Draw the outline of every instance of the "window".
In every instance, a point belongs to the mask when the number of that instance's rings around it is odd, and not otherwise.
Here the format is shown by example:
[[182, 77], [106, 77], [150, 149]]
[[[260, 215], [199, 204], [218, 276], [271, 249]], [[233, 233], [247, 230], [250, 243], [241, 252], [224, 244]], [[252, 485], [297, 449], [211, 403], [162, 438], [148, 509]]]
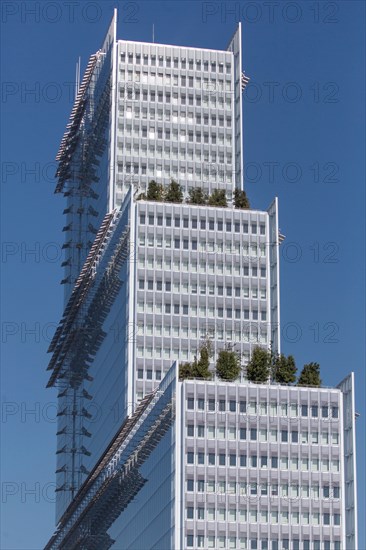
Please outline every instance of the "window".
[[197, 437], [205, 437], [205, 428], [201, 423], [198, 427], [197, 425]]
[[288, 442], [288, 431], [286, 430], [281, 430], [281, 442]]
[[197, 482], [197, 491], [200, 492], [204, 492], [205, 488], [205, 484], [204, 479], [199, 479]]
[[232, 466], [236, 466], [236, 455], [234, 454], [230, 454], [229, 457], [229, 465]]
[[246, 467], [247, 464], [246, 455], [240, 455], [240, 466], [242, 467]]
[[194, 398], [188, 398], [187, 401], [187, 409], [189, 410], [193, 410], [194, 408]]
[[194, 453], [192, 452], [187, 452], [187, 464], [194, 464]]

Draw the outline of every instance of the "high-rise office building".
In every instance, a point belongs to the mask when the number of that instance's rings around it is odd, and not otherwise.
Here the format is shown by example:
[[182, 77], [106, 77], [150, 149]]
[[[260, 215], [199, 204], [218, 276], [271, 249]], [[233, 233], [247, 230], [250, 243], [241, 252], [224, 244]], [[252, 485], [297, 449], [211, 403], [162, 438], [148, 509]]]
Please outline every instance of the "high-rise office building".
[[[356, 520], [353, 376], [346, 379], [337, 390], [253, 384], [245, 379], [245, 367], [256, 345], [279, 353], [279, 236], [277, 198], [266, 211], [234, 208], [234, 188], [242, 188], [242, 107], [241, 34], [240, 25], [226, 51], [210, 50], [116, 40], [116, 13], [101, 49], [89, 61], [60, 150], [57, 191], [66, 194], [65, 311], [50, 347], [50, 386], [58, 386], [57, 503], [57, 530], [47, 549], [129, 549], [242, 548], [253, 550], [350, 550], [356, 547]], [[239, 353], [244, 367], [238, 381], [179, 380], [178, 364], [194, 360], [207, 337], [212, 345], [212, 367], [220, 351], [228, 346]], [[150, 201], [140, 197], [153, 179], [167, 187], [172, 178], [181, 184], [185, 202]], [[225, 190], [228, 206], [190, 205], [186, 199], [194, 187], [209, 193]]]

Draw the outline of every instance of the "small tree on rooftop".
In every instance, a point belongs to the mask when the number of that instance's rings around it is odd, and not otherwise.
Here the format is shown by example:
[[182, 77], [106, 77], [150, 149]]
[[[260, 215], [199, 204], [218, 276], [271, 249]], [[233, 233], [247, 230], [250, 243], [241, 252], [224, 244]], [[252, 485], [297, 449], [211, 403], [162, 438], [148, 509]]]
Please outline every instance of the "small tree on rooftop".
[[225, 190], [219, 190], [217, 189], [212, 192], [208, 199], [208, 205], [211, 206], [223, 207], [227, 207], [227, 202]]
[[210, 359], [212, 355], [211, 342], [207, 337], [201, 345], [199, 349], [199, 359], [195, 359], [192, 366], [192, 370], [194, 377], [204, 379], [211, 379], [211, 373], [209, 369]]
[[209, 369], [210, 359], [211, 355], [212, 357], [211, 344], [210, 340], [207, 338], [201, 345], [199, 349], [199, 360], [195, 356], [193, 363], [185, 363], [180, 365], [179, 372], [179, 378], [182, 379], [192, 378], [203, 379], [210, 379], [212, 376]]
[[250, 204], [245, 191], [237, 188], [234, 191], [234, 204], [235, 208], [242, 209], [250, 209]]
[[320, 376], [320, 365], [315, 362], [311, 362], [310, 364], [305, 364], [299, 376], [297, 384], [299, 386], [307, 386], [320, 387], [322, 383]]
[[246, 368], [247, 375], [247, 379], [252, 382], [257, 383], [264, 383], [268, 381], [270, 374], [271, 370], [272, 356], [271, 352], [259, 346], [257, 346], [253, 349], [251, 358]]
[[150, 201], [163, 201], [164, 199], [164, 189], [162, 185], [157, 183], [155, 180], [151, 180], [148, 185], [148, 188], [146, 194], [146, 199]]
[[187, 362], [180, 365], [179, 366], [179, 378], [182, 379], [192, 378], [194, 377], [192, 371], [192, 364]]
[[183, 201], [183, 195], [182, 188], [176, 181], [172, 180], [171, 181], [165, 192], [164, 200], [167, 202], [176, 203], [182, 203]]
[[293, 384], [296, 380], [296, 376], [297, 370], [295, 362], [294, 357], [290, 355], [287, 357], [282, 354], [273, 356], [271, 373], [273, 381], [282, 384]]
[[189, 204], [204, 205], [206, 204], [208, 200], [208, 196], [207, 195], [203, 190], [202, 188], [198, 187], [197, 188], [193, 188], [189, 190], [189, 195], [188, 202]]
[[230, 349], [220, 350], [216, 364], [216, 373], [219, 378], [223, 380], [232, 381], [237, 379], [241, 371], [240, 360], [238, 353]]

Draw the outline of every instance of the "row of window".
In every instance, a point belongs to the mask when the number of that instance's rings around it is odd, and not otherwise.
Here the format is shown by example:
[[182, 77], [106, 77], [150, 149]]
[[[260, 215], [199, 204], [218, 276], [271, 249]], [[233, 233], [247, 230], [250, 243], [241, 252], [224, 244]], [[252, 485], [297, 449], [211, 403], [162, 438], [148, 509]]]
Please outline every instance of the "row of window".
[[[218, 219], [210, 218], [209, 219], [192, 217], [190, 220], [188, 216], [181, 217], [176, 215], [173, 220], [171, 214], [166, 214], [163, 220], [163, 215], [157, 215], [155, 220], [154, 214], [150, 214], [140, 213], [140, 225], [146, 225], [144, 224], [163, 226], [163, 222], [164, 220], [164, 226], [171, 227], [170, 226], [196, 229], [217, 231], [223, 231], [225, 222], [225, 231], [228, 232], [244, 233], [248, 234], [250, 229], [251, 234], [255, 234], [266, 235], [265, 224], [258, 224], [253, 221], [250, 225], [246, 220], [245, 222], [226, 220], [226, 221]], [[218, 246], [219, 242], [215, 244]]]
[[[219, 481], [209, 480], [205, 482], [204, 477], [196, 480], [190, 479], [186, 479], [186, 492], [213, 493], [220, 495], [237, 495], [241, 497], [261, 496], [266, 497], [279, 497], [282, 499], [306, 499], [319, 500], [321, 492], [319, 484], [303, 484], [299, 486], [295, 484], [283, 484], [279, 485], [275, 483], [252, 483], [220, 480]], [[324, 497], [328, 499], [340, 499], [340, 493], [339, 486], [329, 487], [329, 496]], [[326, 490], [322, 487], [322, 491]], [[254, 502], [258, 502], [257, 498]]]
[[[193, 160], [193, 151], [188, 151], [187, 155], [181, 150], [179, 154], [180, 165], [179, 170], [177, 165], [170, 165], [168, 159], [171, 161], [178, 158], [178, 153], [174, 152], [170, 152], [167, 148], [164, 150], [164, 160], [162, 146], [159, 148], [158, 142], [154, 142], [148, 146], [140, 143], [140, 149], [141, 153], [138, 153], [139, 149], [139, 145], [134, 145], [134, 155], [143, 157], [150, 156], [153, 161], [147, 165], [146, 161], [118, 163], [118, 174], [124, 174], [147, 175], [147, 173], [156, 178], [160, 178], [175, 179], [179, 178], [193, 181], [194, 179], [203, 180], [203, 183], [216, 181], [227, 184], [232, 183], [232, 166], [220, 164], [219, 165], [197, 166], [194, 168], [190, 166], [187, 167], [182, 164], [182, 159], [188, 158]], [[127, 143], [125, 145], [126, 155], [131, 155], [131, 145]], [[220, 162], [224, 162], [224, 154], [219, 154]], [[196, 160], [199, 156], [197, 149], [195, 154]], [[204, 188], [204, 192], [208, 192], [208, 188]], [[121, 151], [125, 148], [121, 145]], [[165, 160], [165, 165], [161, 164]], [[188, 190], [192, 188], [188, 185]], [[229, 191], [227, 195], [229, 198]]]
[[158, 235], [150, 236], [144, 234], [140, 234], [139, 239], [139, 246], [149, 246], [159, 248], [169, 248], [188, 250], [212, 253], [225, 253], [247, 256], [250, 258], [264, 258], [266, 255], [266, 244], [262, 244], [260, 245], [228, 241], [224, 242], [207, 241], [204, 239], [197, 240], [197, 238], [182, 238], [177, 237], [173, 238], [169, 235], [164, 238]]
[[230, 77], [223, 78], [216, 74], [209, 77], [195, 76], [183, 74], [180, 75], [169, 72], [158, 71], [157, 73], [154, 69], [140, 71], [135, 68], [134, 72], [131, 68], [127, 68], [125, 75], [125, 79], [128, 88], [130, 82], [134, 85], [145, 84], [152, 86], [156, 86], [154, 85], [172, 87], [179, 86], [181, 89], [185, 87], [198, 89], [208, 93], [215, 93], [216, 91], [225, 92], [232, 92], [233, 83]]
[[[197, 346], [191, 346], [192, 349], [167, 346], [162, 348], [159, 344], [154, 346], [147, 343], [144, 346], [140, 345], [137, 346], [137, 357], [145, 359], [167, 360], [174, 361], [174, 360], [193, 361], [197, 354]], [[240, 343], [267, 344], [267, 332], [253, 334], [243, 340], [241, 333], [230, 331], [226, 331], [227, 341]], [[186, 338], [186, 326], [181, 329], [183, 336], [175, 336], [180, 333], [177, 327], [164, 327], [163, 336], [170, 337]], [[205, 338], [207, 334], [206, 330], [197, 331], [196, 329], [188, 332], [188, 338], [196, 340]], [[224, 341], [224, 331], [217, 331], [214, 338], [219, 341]], [[247, 364], [249, 360], [249, 351], [243, 351], [243, 364]], [[213, 363], [218, 359], [219, 348], [212, 357]], [[141, 370], [139, 378], [144, 378], [142, 368]], [[160, 336], [155, 331], [154, 337]], [[188, 345], [186, 342], [180, 345]]]
[[[149, 55], [146, 53], [120, 52], [120, 59], [122, 63], [127, 62], [136, 65], [143, 65], [182, 69], [205, 71], [224, 73], [230, 74], [231, 70], [231, 64], [227, 62], [226, 63], [206, 60], [208, 59], [196, 58], [197, 59], [183, 57], [181, 54], [177, 55], [157, 55], [153, 53]], [[196, 54], [200, 54], [198, 50]]]
[[247, 400], [223, 399], [210, 399], [187, 397], [187, 409], [192, 410], [197, 409], [197, 410], [237, 412], [249, 414], [256, 414], [276, 416], [295, 417], [299, 416], [316, 418], [320, 417], [324, 419], [330, 418], [335, 419], [339, 419], [339, 407], [335, 405], [325, 405], [319, 406], [315, 404], [310, 406], [306, 404], [288, 403], [278, 403], [275, 401], [260, 401], [250, 400], [247, 404]]
[[[223, 263], [218, 261], [215, 263], [204, 260], [197, 261], [195, 258], [179, 259], [172, 259], [170, 256], [164, 259], [156, 257], [155, 261], [153, 256], [149, 256], [145, 259], [144, 255], [140, 254], [138, 258], [138, 268], [163, 269], [184, 272], [218, 275], [224, 275], [242, 277], [257, 277], [266, 278], [266, 268], [254, 266], [242, 265], [238, 262], [231, 263], [227, 262]], [[242, 263], [249, 260], [242, 258]]]
[[[265, 497], [270, 496], [279, 497], [290, 500], [297, 499], [305, 499], [320, 500], [340, 500], [340, 489], [339, 485], [325, 485], [313, 484], [311, 485], [307, 484], [299, 485], [294, 483], [281, 485], [264, 482], [265, 483], [255, 483], [257, 482], [247, 483], [243, 482], [238, 485], [236, 493], [242, 496], [261, 496]], [[207, 483], [206, 491], [211, 492], [215, 482], [211, 481]], [[253, 499], [249, 498], [248, 501], [252, 502], [258, 502], [258, 499]], [[242, 514], [246, 514], [246, 510], [242, 510]], [[190, 480], [189, 486], [192, 486], [192, 480]], [[246, 520], [246, 515], [242, 519]], [[267, 501], [263, 498], [262, 502]], [[187, 485], [188, 488], [188, 480]]]
[[[123, 141], [122, 136], [118, 136], [118, 150], [125, 154], [125, 156], [132, 155], [136, 157], [142, 158], [141, 169], [146, 169], [146, 161], [145, 157], [149, 156], [160, 161], [160, 158], [165, 161], [164, 172], [168, 172], [169, 168], [173, 172], [178, 173], [177, 162], [170, 167], [169, 162], [179, 159], [181, 171], [184, 167], [184, 174], [193, 174], [193, 167], [186, 168], [183, 163], [186, 161], [191, 164], [195, 161], [195, 172], [197, 176], [212, 174], [217, 174], [227, 177], [231, 176], [232, 172], [232, 156], [230, 150], [222, 151], [218, 151], [207, 146], [199, 147], [187, 146], [183, 143], [175, 144], [165, 144], [163, 149], [162, 144], [156, 143], [150, 143], [134, 142], [133, 147], [130, 139]], [[155, 170], [155, 165], [151, 162], [149, 165], [149, 171]], [[136, 163], [130, 171], [135, 173], [135, 169], [140, 165]], [[123, 165], [119, 164], [117, 169], [121, 172], [124, 170]], [[125, 171], [127, 171], [127, 162]]]
[[189, 94], [167, 91], [158, 91], [145, 89], [143, 85], [139, 84], [127, 84], [119, 89], [120, 100], [142, 101], [158, 103], [165, 103], [169, 105], [185, 105], [197, 107], [207, 107], [231, 110], [232, 104], [232, 92], [218, 89], [205, 91], [201, 89], [193, 94]]
[[[191, 345], [189, 351], [187, 342], [181, 343], [181, 348], [172, 346], [161, 347], [161, 341], [154, 346], [148, 343], [148, 339], [144, 346], [140, 345], [137, 346], [137, 356], [140, 358], [161, 360], [162, 358], [166, 360], [193, 360], [197, 354], [197, 344]], [[187, 332], [186, 327], [179, 328], [177, 327], [164, 327], [163, 333], [164, 337], [182, 338], [199, 339], [203, 339], [208, 336], [206, 330], [200, 330], [198, 335], [197, 330], [188, 331], [189, 336], [186, 336]], [[267, 343], [267, 334], [263, 333], [259, 335], [252, 335], [250, 339], [250, 343]], [[243, 359], [242, 364], [247, 364], [249, 360], [249, 350], [245, 350], [242, 354]], [[223, 333], [218, 331], [215, 336], [215, 340], [223, 341]], [[216, 362], [220, 350], [218, 348], [212, 357], [212, 362]], [[162, 335], [159, 331], [159, 334], [154, 333], [155, 339]], [[234, 341], [239, 343], [243, 341], [239, 338], [235, 338]], [[142, 368], [140, 379], [144, 378]], [[233, 341], [233, 337], [227, 340]], [[151, 376], [145, 375], [149, 378], [152, 379]], [[147, 335], [153, 336], [147, 332]], [[166, 328], [171, 330], [164, 330]]]
[[141, 127], [137, 124], [134, 125], [126, 123], [123, 130], [123, 135], [127, 137], [144, 138], [152, 140], [163, 139], [176, 141], [192, 143], [204, 143], [214, 145], [218, 144], [230, 146], [232, 140], [231, 133], [221, 133], [217, 134], [214, 132], [206, 132], [202, 134], [201, 131], [194, 132], [190, 130], [182, 129], [174, 129], [163, 128], [150, 123], [149, 127], [146, 125], [142, 124]]
[[257, 523], [267, 523], [275, 524], [279, 523], [285, 525], [295, 525], [306, 524], [318, 525], [321, 523], [324, 525], [331, 525], [340, 526], [340, 513], [335, 514], [314, 512], [310, 514], [309, 512], [304, 512], [300, 514], [300, 512], [276, 511], [261, 510], [259, 511], [255, 509], [247, 510], [231, 508], [227, 509], [223, 508], [216, 509], [211, 507], [206, 509], [202, 506], [194, 507], [189, 505], [186, 509], [186, 518], [198, 520], [234, 522], [238, 521], [243, 522], [249, 521], [250, 524]]
[[199, 285], [193, 281], [193, 283], [174, 281], [175, 282], [167, 281], [164, 282], [158, 279], [155, 281], [152, 279], [145, 280], [140, 278], [138, 284], [138, 290], [160, 291], [193, 294], [216, 296], [224, 296], [228, 297], [260, 299], [263, 300], [267, 297], [266, 288], [259, 288], [253, 285], [250, 289], [248, 286], [243, 287], [228, 285], [225, 286], [221, 285], [207, 284], [203, 281]]
[[[190, 319], [192, 327], [166, 324], [163, 325], [159, 324], [154, 325], [150, 323], [139, 323], [135, 335], [140, 336], [144, 335], [148, 336], [187, 339], [203, 339], [208, 336], [213, 339], [218, 340], [236, 341], [254, 342], [263, 337], [267, 337], [267, 329], [266, 325], [258, 327], [257, 323], [253, 323], [243, 324], [243, 330], [240, 332], [240, 325], [236, 331], [226, 327], [213, 327], [208, 324], [205, 324], [199, 328], [196, 325], [196, 319]], [[151, 304], [151, 309], [147, 308], [147, 313], [154, 313], [156, 305]], [[243, 352], [244, 359], [249, 359], [249, 352]], [[157, 313], [163, 313], [159, 308], [160, 304], [157, 304], [158, 309]]]
[[224, 452], [215, 453], [215, 452], [195, 452], [188, 451], [186, 454], [186, 464], [190, 464], [213, 466], [243, 467], [269, 469], [267, 468], [295, 471], [312, 471], [331, 472], [335, 473], [339, 472], [339, 460], [333, 459], [334, 460], [314, 458], [311, 459], [294, 457], [289, 459], [287, 456], [283, 457], [262, 455], [258, 457], [255, 453], [248, 456], [242, 453], [238, 455], [234, 452], [227, 454]]
[[[226, 308], [218, 307], [216, 308], [203, 306], [197, 307], [196, 305], [188, 306], [188, 304], [177, 304], [165, 303], [155, 304], [142, 301], [138, 301], [137, 306], [137, 311], [140, 313], [160, 313], [178, 315], [213, 317], [231, 319], [240, 319], [258, 321], [258, 320], [265, 321], [267, 320], [267, 314], [265, 310], [260, 312], [260, 317], [257, 309], [251, 311], [251, 317], [249, 308], [242, 310], [238, 308]], [[247, 340], [249, 343], [249, 331], [247, 334]], [[222, 340], [223, 338], [223, 330], [222, 332]], [[244, 333], [242, 338], [245, 338]], [[218, 336], [217, 339], [221, 339]]]
[[186, 112], [185, 108], [178, 111], [166, 106], [163, 110], [163, 107], [159, 108], [151, 107], [148, 109], [139, 105], [135, 106], [127, 104], [126, 106], [120, 105], [119, 112], [121, 116], [127, 119], [136, 120], [140, 119], [145, 120], [151, 120], [164, 121], [185, 124], [203, 125], [206, 127], [218, 126], [220, 128], [231, 128], [232, 123], [232, 119], [231, 115], [217, 115], [212, 113], [210, 116], [207, 114], [195, 113], [191, 111]]
[[333, 432], [323, 431], [319, 433], [318, 431], [304, 431], [281, 429], [283, 430], [271, 429], [262, 429], [241, 427], [237, 428], [234, 426], [232, 427], [205, 425], [200, 424], [195, 427], [193, 424], [187, 424], [187, 437], [193, 437], [224, 440], [225, 439], [232, 440], [253, 441], [277, 443], [277, 442], [288, 443], [295, 443], [317, 445], [317, 444], [326, 445], [330, 444], [335, 445], [339, 445], [339, 436], [338, 432]]
[[335, 541], [325, 540], [322, 542], [316, 538], [312, 542], [308, 539], [301, 540], [299, 539], [292, 539], [291, 542], [287, 539], [265, 539], [261, 537], [259, 540], [251, 538], [249, 539], [232, 536], [227, 537], [223, 535], [221, 536], [210, 535], [206, 536], [202, 534], [195, 536], [189, 533], [186, 538], [186, 544], [188, 548], [213, 548], [249, 550], [341, 550], [341, 545], [340, 541]]

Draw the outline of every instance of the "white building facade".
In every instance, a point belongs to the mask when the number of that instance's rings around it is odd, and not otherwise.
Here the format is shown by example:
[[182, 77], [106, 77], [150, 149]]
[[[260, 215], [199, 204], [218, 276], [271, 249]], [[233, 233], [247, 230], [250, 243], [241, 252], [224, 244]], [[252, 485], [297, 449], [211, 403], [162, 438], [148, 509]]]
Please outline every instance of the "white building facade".
[[[279, 239], [277, 198], [266, 211], [235, 208], [232, 201], [235, 188], [243, 188], [241, 34], [240, 25], [226, 51], [198, 49], [116, 40], [116, 12], [101, 49], [90, 60], [58, 155], [59, 163], [57, 190], [67, 197], [65, 236], [65, 310], [51, 345], [49, 386], [58, 386], [56, 533], [47, 546], [53, 549], [180, 550], [194, 548], [244, 548], [248, 550], [354, 550], [357, 546], [353, 377], [331, 390], [248, 384], [244, 372], [254, 345], [280, 352]], [[206, 337], [212, 342], [212, 368], [220, 350], [230, 347], [240, 354], [243, 371], [238, 382], [206, 381], [178, 381], [178, 364], [193, 360]], [[182, 187], [185, 201], [177, 204], [137, 199], [152, 179], [167, 186], [173, 177]], [[197, 186], [209, 193], [217, 189], [226, 190], [227, 208], [187, 204], [188, 191]]]
[[194, 381], [178, 381], [178, 366], [175, 362], [153, 393], [146, 395], [135, 411], [121, 427], [99, 460], [59, 522], [57, 530], [45, 549], [107, 548], [124, 549], [182, 549], [213, 548], [259, 550], [338, 550], [357, 548], [357, 514], [354, 491], [350, 491], [349, 473], [355, 466], [353, 443], [355, 416], [353, 401], [354, 379], [351, 373], [336, 389], [291, 387], [252, 384], [243, 382], [234, 383]]

